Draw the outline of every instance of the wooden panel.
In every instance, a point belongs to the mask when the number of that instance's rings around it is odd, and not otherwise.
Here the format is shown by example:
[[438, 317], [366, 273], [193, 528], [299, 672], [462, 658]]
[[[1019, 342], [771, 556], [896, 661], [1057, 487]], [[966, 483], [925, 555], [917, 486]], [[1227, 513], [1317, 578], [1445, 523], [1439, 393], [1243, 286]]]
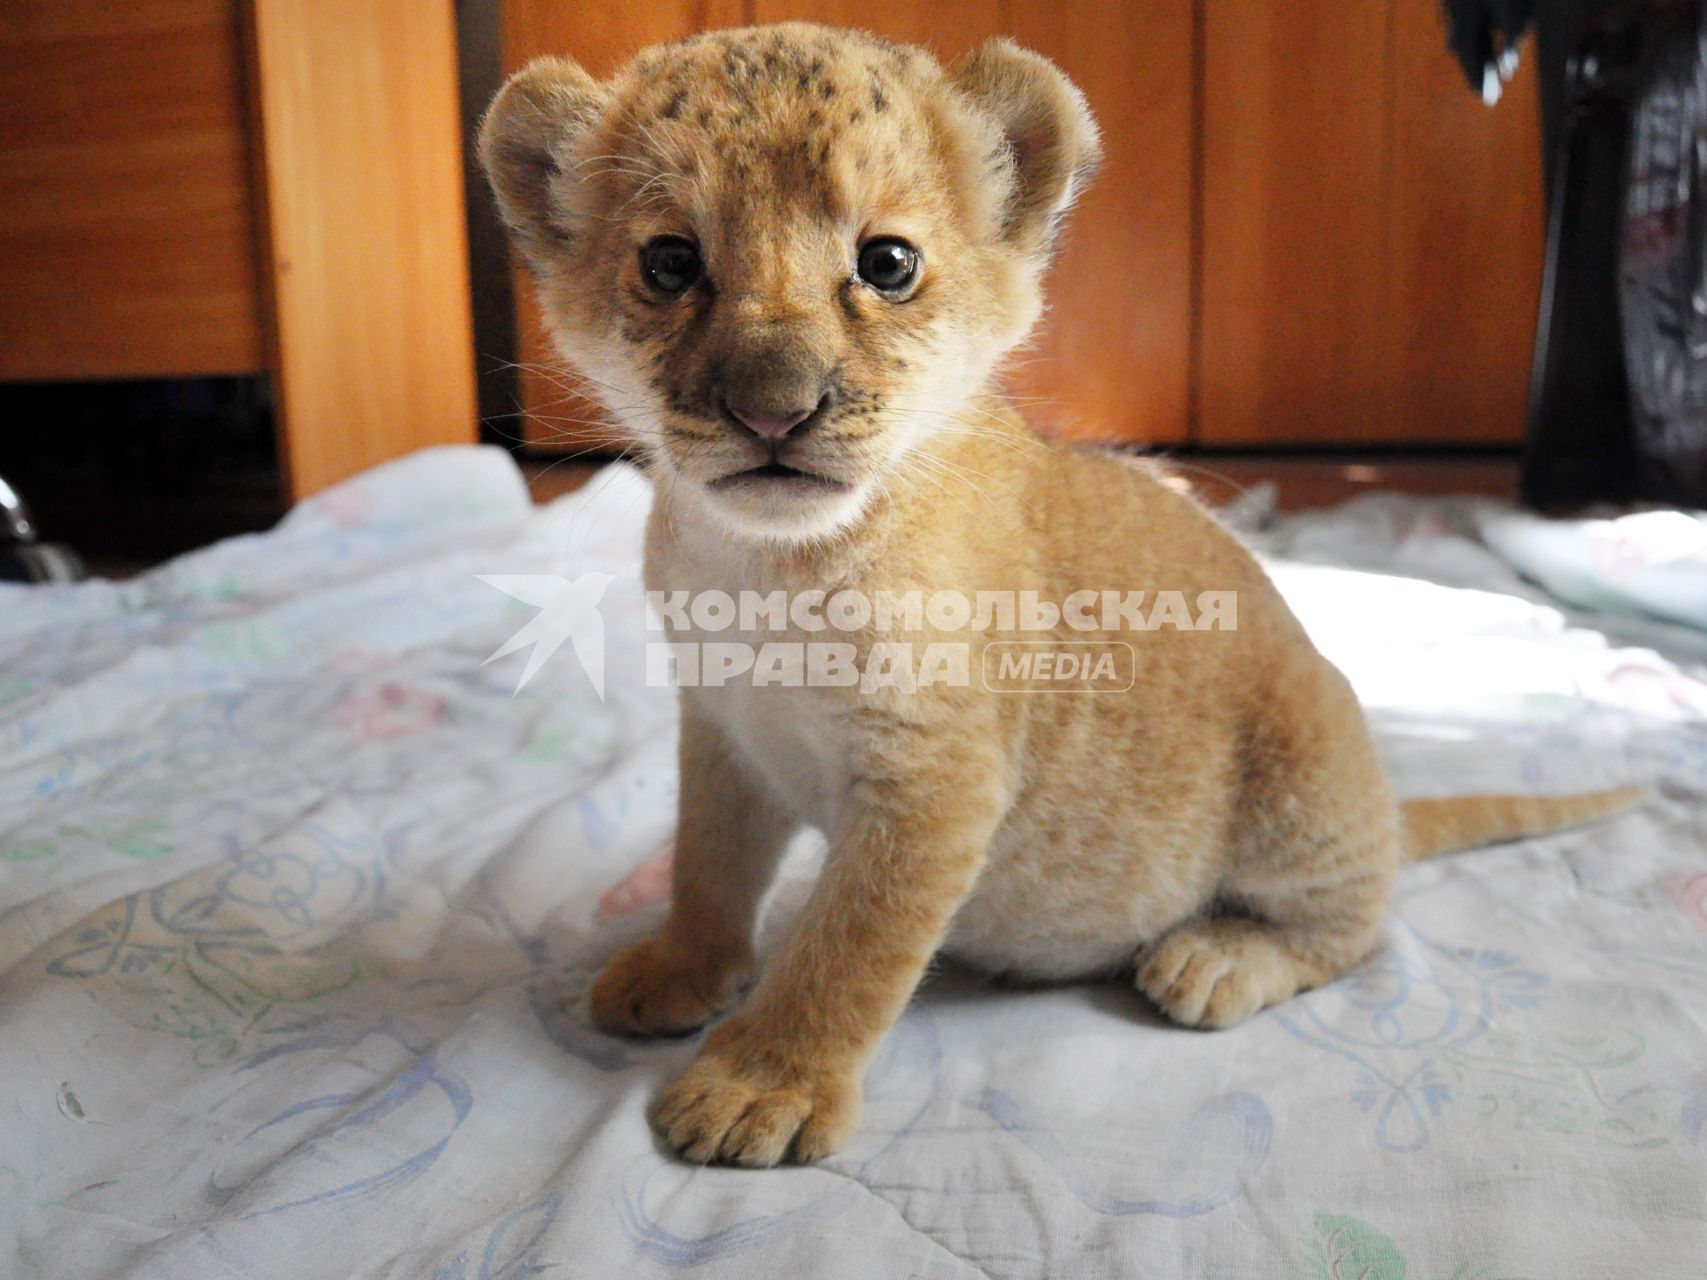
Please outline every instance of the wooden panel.
[[610, 75], [639, 50], [654, 43], [678, 39], [707, 28], [740, 25], [751, 20], [748, 0], [656, 0], [643, 4], [614, 4], [593, 0], [503, 0], [503, 38], [507, 71], [513, 71], [535, 56], [550, 54], [570, 56], [598, 78]]
[[1542, 251], [1541, 149], [1533, 72], [1527, 68], [1497, 109], [1485, 108], [1444, 50], [1445, 33], [1436, 0], [1383, 0], [1351, 23], [1335, 0], [1297, 0], [1287, 5], [1205, 0], [1200, 442], [1207, 444], [1498, 443], [1521, 438]]
[[0, 330], [0, 380], [249, 373], [261, 370], [264, 350], [254, 211], [250, 200], [236, 0], [7, 0], [0, 8]]
[[1545, 211], [1537, 79], [1531, 42], [1518, 76], [1491, 110], [1469, 89], [1445, 47], [1445, 29], [1437, 0], [1396, 0], [1394, 129], [1389, 202], [1389, 319], [1394, 328], [1394, 361], [1387, 434], [1399, 441], [1518, 442], [1523, 436], [1544, 250]]
[[1193, 211], [1192, 0], [1155, 0], [1139, 6], [1098, 0], [1011, 0], [1011, 33], [1019, 42], [1054, 59], [1086, 94], [1101, 126], [1106, 155], [1104, 169], [1069, 218], [1062, 251], [1047, 283], [1050, 309], [1035, 348], [1021, 354], [1010, 382], [1035, 425], [1068, 438], [1145, 443], [1183, 443], [1188, 437], [1191, 363]]
[[923, 4], [915, 0], [754, 0], [754, 21], [764, 23], [796, 20], [859, 28], [898, 42], [922, 45], [944, 60], [951, 59], [982, 40], [1003, 30], [999, 0], [932, 0]]
[[[662, 0], [642, 5], [611, 4], [596, 0], [504, 0], [503, 33], [505, 73], [512, 72], [534, 57], [546, 54], [569, 55], [598, 77], [608, 76], [639, 50], [654, 43], [677, 39], [706, 28], [740, 25], [751, 21], [749, 0]], [[495, 424], [501, 435], [541, 449], [617, 452], [625, 442], [615, 429], [603, 424], [606, 415], [596, 402], [564, 387], [552, 372], [564, 364], [541, 323], [538, 306], [525, 271], [518, 266], [512, 276], [517, 309], [518, 385], [521, 405], [515, 421]]]
[[1204, 0], [1200, 389], [1200, 438], [1204, 443], [1313, 442], [1376, 438], [1392, 388], [1387, 376], [1385, 170], [1390, 138], [1390, 0], [1363, 5], [1354, 18], [1342, 0]]
[[449, 0], [252, 0], [251, 32], [275, 305], [277, 388], [282, 414], [282, 455], [292, 494], [300, 497], [367, 466], [428, 444], [473, 441], [477, 433], [452, 6]]

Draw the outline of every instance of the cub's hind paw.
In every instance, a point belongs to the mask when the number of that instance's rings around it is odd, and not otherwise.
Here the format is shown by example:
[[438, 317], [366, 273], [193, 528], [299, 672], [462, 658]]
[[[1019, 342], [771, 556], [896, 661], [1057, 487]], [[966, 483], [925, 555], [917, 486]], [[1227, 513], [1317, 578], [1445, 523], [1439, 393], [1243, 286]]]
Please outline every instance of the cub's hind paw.
[[1136, 984], [1172, 1020], [1191, 1027], [1225, 1028], [1235, 1025], [1262, 1008], [1289, 998], [1301, 988], [1298, 966], [1270, 927], [1251, 921], [1223, 919], [1179, 926], [1140, 957]]

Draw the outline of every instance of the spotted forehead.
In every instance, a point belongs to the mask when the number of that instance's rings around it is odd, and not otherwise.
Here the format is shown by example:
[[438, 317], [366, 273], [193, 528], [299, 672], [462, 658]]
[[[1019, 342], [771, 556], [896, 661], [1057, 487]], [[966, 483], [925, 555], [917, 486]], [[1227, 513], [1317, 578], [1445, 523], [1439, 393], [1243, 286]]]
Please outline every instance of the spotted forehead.
[[915, 84], [931, 64], [919, 51], [852, 31], [786, 25], [701, 35], [648, 50], [637, 58], [632, 68], [635, 78], [652, 86], [644, 104], [657, 119], [674, 120], [689, 112], [709, 113], [707, 125], [722, 116], [782, 105], [842, 104], [846, 119], [888, 114], [899, 92]]
[[941, 72], [919, 52], [849, 32], [810, 30], [803, 34], [786, 28], [709, 34], [647, 51], [630, 66], [613, 125], [619, 150], [645, 161], [630, 177], [642, 183], [662, 174], [656, 187], [679, 193], [684, 184], [726, 185], [725, 197], [737, 199], [781, 191], [833, 206], [848, 201], [850, 185], [867, 185], [919, 162], [919, 99]]

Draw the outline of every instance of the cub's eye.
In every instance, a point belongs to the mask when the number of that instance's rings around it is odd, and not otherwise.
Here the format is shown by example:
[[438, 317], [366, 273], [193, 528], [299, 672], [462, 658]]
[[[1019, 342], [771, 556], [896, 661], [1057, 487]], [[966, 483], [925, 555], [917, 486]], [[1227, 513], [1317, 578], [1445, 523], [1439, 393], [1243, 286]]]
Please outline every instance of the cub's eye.
[[666, 294], [680, 293], [694, 283], [702, 273], [702, 263], [698, 248], [690, 241], [678, 236], [660, 236], [649, 241], [640, 249], [640, 263], [642, 274], [651, 286]]
[[913, 246], [898, 238], [886, 237], [869, 241], [860, 249], [857, 267], [860, 278], [882, 292], [893, 294], [900, 293], [909, 287], [917, 277], [920, 263], [920, 253]]

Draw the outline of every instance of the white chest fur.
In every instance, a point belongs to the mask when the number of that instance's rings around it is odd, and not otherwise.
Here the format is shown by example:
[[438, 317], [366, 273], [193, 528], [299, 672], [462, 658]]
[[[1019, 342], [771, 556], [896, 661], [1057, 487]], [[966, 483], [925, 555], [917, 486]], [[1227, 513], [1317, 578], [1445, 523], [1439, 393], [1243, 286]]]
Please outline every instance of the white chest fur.
[[[805, 683], [804, 646], [838, 638], [763, 619], [757, 627], [741, 627], [740, 620], [714, 631], [695, 624], [692, 607], [674, 613], [665, 640], [694, 647], [700, 659], [707, 659], [712, 646], [741, 646], [759, 661], [766, 650], [792, 650], [803, 663], [799, 676], [758, 684], [751, 674], [736, 674], [720, 684], [710, 683], [713, 663], [703, 660], [682, 694], [695, 711], [717, 726], [778, 802], [795, 812], [802, 821], [829, 833], [839, 825], [853, 770], [846, 719], [855, 708], [856, 689], [842, 686], [813, 686]], [[679, 513], [673, 529], [656, 529], [648, 550], [648, 586], [666, 594], [686, 592], [689, 601], [714, 593], [737, 602], [783, 593], [790, 599], [805, 587], [768, 567], [764, 558], [732, 543], [721, 530], [695, 530], [692, 513]]]
[[761, 687], [743, 681], [718, 689], [701, 688], [686, 692], [696, 708], [718, 725], [743, 758], [765, 782], [772, 795], [809, 824], [827, 832], [839, 826], [851, 776], [845, 734], [838, 726], [843, 699], [831, 698], [823, 691], [805, 688]]

